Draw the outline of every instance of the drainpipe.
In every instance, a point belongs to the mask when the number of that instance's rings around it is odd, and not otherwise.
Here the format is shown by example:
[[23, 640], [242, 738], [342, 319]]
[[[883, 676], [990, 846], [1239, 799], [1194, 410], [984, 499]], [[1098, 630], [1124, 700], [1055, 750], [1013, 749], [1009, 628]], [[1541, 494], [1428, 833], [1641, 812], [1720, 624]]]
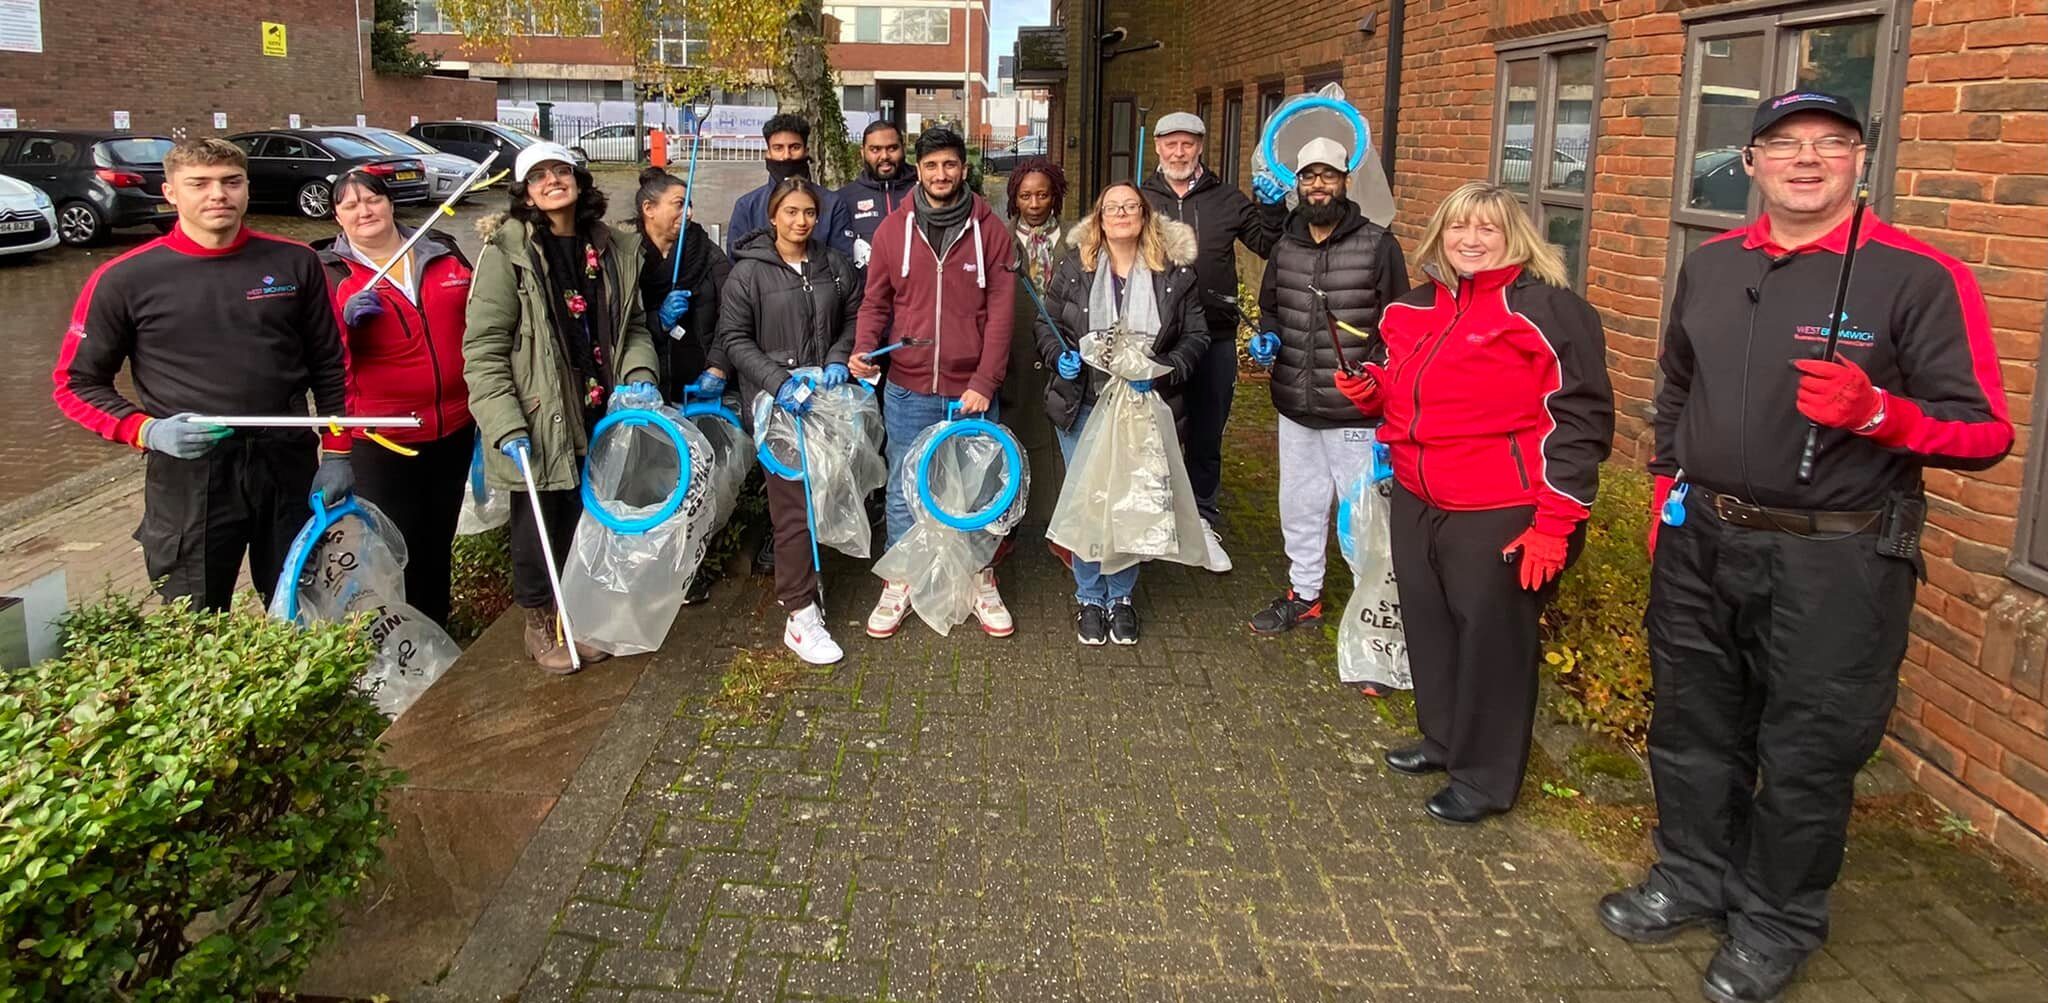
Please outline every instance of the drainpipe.
[[1086, 185], [1083, 192], [1095, 192], [1101, 190], [1103, 121], [1105, 114], [1103, 103], [1103, 74], [1104, 64], [1102, 38], [1104, 28], [1107, 0], [1086, 0], [1088, 13], [1085, 22], [1084, 46], [1086, 61], [1088, 103], [1085, 109], [1089, 115], [1081, 120], [1092, 124], [1094, 128], [1084, 130], [1083, 142], [1086, 148]]
[[1406, 0], [1390, 0], [1385, 80], [1383, 87], [1384, 100], [1382, 125], [1379, 136], [1383, 171], [1391, 189], [1395, 177], [1400, 95], [1404, 54], [1404, 36]]

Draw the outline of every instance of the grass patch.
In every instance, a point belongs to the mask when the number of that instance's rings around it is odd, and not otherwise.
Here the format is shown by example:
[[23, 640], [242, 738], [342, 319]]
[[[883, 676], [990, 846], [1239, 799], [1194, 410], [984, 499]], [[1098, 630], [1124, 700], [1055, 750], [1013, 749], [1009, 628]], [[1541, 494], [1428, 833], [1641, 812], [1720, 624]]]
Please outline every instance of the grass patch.
[[760, 724], [774, 718], [773, 699], [791, 689], [801, 673], [801, 664], [792, 654], [778, 652], [774, 654], [742, 649], [734, 655], [721, 673], [719, 690], [708, 702], [713, 714], [723, 719], [721, 724]]
[[1637, 781], [1645, 779], [1645, 773], [1640, 763], [1633, 757], [1621, 751], [1605, 747], [1598, 742], [1588, 741], [1577, 744], [1567, 756], [1567, 767], [1572, 774], [1610, 778], [1628, 781]]

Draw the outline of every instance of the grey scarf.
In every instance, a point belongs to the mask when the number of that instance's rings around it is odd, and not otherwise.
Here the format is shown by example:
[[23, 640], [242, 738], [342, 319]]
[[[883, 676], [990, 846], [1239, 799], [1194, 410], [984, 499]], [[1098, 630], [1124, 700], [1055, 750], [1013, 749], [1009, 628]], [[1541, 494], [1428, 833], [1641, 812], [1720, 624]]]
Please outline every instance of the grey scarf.
[[973, 208], [973, 196], [963, 189], [952, 204], [941, 207], [931, 205], [923, 188], [919, 186], [913, 194], [913, 212], [938, 257], [943, 258], [950, 246], [964, 231]]

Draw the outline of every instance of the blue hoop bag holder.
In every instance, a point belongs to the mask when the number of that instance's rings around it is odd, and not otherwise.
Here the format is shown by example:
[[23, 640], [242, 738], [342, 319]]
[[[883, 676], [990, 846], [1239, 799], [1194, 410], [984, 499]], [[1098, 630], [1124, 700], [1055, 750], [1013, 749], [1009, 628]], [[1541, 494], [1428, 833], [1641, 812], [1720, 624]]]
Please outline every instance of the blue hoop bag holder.
[[658, 650], [670, 630], [702, 547], [693, 545], [712, 533], [713, 449], [696, 426], [670, 405], [651, 409], [622, 407], [615, 402], [594, 428], [581, 479], [583, 510], [562, 574], [564, 602], [579, 641], [618, 656]]
[[912, 526], [874, 566], [874, 573], [885, 580], [909, 583], [911, 607], [926, 624], [942, 636], [972, 616], [977, 573], [989, 564], [1001, 542], [1024, 516], [1030, 486], [1023, 451], [1013, 434], [1002, 425], [978, 417], [958, 418], [958, 402], [948, 403], [946, 420], [925, 429], [911, 442], [907, 461], [896, 475], [913, 517]]
[[474, 447], [462, 505], [458, 515], [456, 535], [475, 535], [509, 524], [511, 498], [509, 493], [490, 489], [484, 474], [483, 447], [480, 436]]
[[854, 380], [828, 390], [818, 386], [823, 373], [817, 366], [792, 369], [791, 376], [814, 384], [808, 413], [802, 420], [775, 405], [773, 392], [757, 392], [751, 406], [756, 455], [765, 473], [792, 481], [807, 481], [813, 547], [829, 547], [858, 560], [871, 557], [871, 530], [865, 508], [865, 497], [886, 483], [888, 471], [881, 449], [881, 416], [873, 388]]
[[408, 548], [394, 526], [375, 506], [352, 495], [330, 508], [315, 491], [310, 498], [311, 518], [295, 538], [287, 554], [269, 611], [272, 616], [302, 625], [342, 621], [359, 614], [370, 613], [369, 632], [378, 652], [359, 682], [383, 712], [395, 718], [403, 713], [460, 656], [460, 649], [441, 627], [405, 601], [403, 580]]
[[1387, 447], [1376, 439], [1376, 429], [1369, 463], [1339, 499], [1337, 522], [1339, 546], [1354, 575], [1354, 589], [1339, 627], [1337, 646], [1339, 679], [1346, 683], [1374, 682], [1401, 689], [1412, 689], [1397, 587], [1391, 559], [1390, 516], [1391, 467]]

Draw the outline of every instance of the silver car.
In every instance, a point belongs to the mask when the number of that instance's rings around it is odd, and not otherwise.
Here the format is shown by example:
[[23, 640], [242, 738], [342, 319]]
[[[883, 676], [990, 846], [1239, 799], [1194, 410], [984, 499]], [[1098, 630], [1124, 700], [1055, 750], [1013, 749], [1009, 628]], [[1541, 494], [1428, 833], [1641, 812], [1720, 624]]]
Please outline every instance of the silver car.
[[394, 130], [375, 127], [336, 126], [321, 128], [325, 131], [344, 133], [358, 138], [388, 153], [418, 158], [425, 166], [430, 184], [430, 199], [435, 202], [444, 201], [477, 166], [476, 162], [460, 156], [442, 152], [419, 139]]

